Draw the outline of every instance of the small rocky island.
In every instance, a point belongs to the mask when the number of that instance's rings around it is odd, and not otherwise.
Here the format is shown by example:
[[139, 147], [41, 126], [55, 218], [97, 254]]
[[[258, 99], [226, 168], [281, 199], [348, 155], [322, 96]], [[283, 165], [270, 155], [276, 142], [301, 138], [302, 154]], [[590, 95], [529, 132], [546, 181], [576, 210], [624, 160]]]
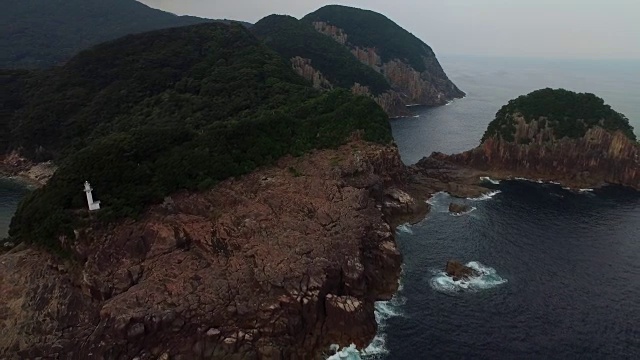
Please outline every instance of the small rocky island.
[[599, 97], [588, 93], [577, 93], [562, 89], [547, 88], [535, 91], [512, 100], [500, 109], [484, 134], [481, 145], [474, 149], [460, 154], [450, 155], [435, 153], [417, 164], [425, 166], [436, 162], [442, 167], [454, 165], [478, 170], [473, 176], [484, 174], [496, 179], [507, 179], [515, 177], [557, 182], [572, 188], [588, 188], [614, 184], [640, 189], [640, 147], [628, 119], [614, 110]]

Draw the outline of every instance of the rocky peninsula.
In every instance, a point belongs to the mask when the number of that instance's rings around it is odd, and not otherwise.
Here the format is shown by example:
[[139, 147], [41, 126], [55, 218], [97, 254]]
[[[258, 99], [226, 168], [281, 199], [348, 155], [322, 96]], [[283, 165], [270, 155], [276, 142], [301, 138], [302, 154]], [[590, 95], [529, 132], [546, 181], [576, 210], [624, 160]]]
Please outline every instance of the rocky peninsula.
[[301, 158], [285, 157], [274, 166], [223, 182], [210, 191], [199, 193], [183, 192], [168, 196], [162, 204], [150, 207], [137, 221], [126, 220], [105, 226], [96, 225], [77, 230], [71, 246], [73, 258], [81, 261], [63, 260], [42, 249], [23, 245], [0, 257], [1, 319], [0, 357], [9, 359], [65, 356], [69, 358], [128, 358], [153, 359], [168, 355], [172, 359], [214, 358], [263, 359], [310, 358], [325, 351], [331, 343], [366, 345], [376, 333], [373, 302], [390, 299], [397, 289], [402, 257], [396, 247], [389, 214], [408, 214], [419, 220], [428, 207], [399, 188], [411, 180], [394, 147], [355, 141], [336, 150], [319, 150]]

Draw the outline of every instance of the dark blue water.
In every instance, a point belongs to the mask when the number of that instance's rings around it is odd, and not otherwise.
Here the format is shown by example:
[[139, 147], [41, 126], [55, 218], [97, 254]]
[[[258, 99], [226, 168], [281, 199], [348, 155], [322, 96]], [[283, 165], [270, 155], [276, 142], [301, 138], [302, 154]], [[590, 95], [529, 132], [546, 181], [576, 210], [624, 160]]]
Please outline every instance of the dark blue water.
[[0, 240], [7, 236], [11, 218], [13, 215], [17, 207], [19, 202], [29, 191], [25, 185], [12, 180], [0, 177]]
[[[640, 359], [640, 193], [619, 188], [607, 188], [591, 192], [573, 193], [558, 186], [515, 181], [492, 185], [499, 193], [483, 200], [463, 200], [475, 208], [472, 212], [459, 217], [450, 215], [447, 210], [451, 197], [440, 193], [430, 200], [433, 210], [424, 221], [411, 227], [399, 227], [398, 242], [405, 259], [401, 289], [392, 302], [379, 304], [380, 334], [371, 348], [377, 352], [384, 348], [389, 359]], [[413, 163], [433, 151], [458, 152], [474, 147], [497, 110], [510, 99], [538, 88], [549, 86], [596, 93], [615, 109], [627, 115], [638, 132], [640, 128], [640, 63], [562, 62], [497, 59], [444, 58], [442, 62], [449, 75], [469, 96], [444, 107], [420, 110], [419, 117], [395, 120], [391, 125], [404, 162]], [[442, 274], [446, 261], [456, 259], [482, 270], [485, 274], [469, 282], [454, 282]]]
[[[414, 233], [399, 232], [398, 240], [405, 259], [403, 285], [399, 295], [405, 302], [391, 309], [400, 315], [387, 319], [385, 329], [388, 359], [415, 359], [426, 353], [429, 358], [515, 359], [526, 358], [629, 358], [640, 358], [640, 193], [613, 188], [582, 194], [574, 194], [555, 185], [542, 185], [523, 182], [505, 182], [498, 187], [502, 192], [487, 201], [466, 201], [477, 209], [458, 218], [447, 213], [450, 196], [441, 193], [432, 199], [433, 210], [426, 220], [408, 229]], [[441, 272], [449, 259], [480, 262], [484, 269], [492, 268], [496, 273], [482, 277], [470, 284], [448, 282]]]

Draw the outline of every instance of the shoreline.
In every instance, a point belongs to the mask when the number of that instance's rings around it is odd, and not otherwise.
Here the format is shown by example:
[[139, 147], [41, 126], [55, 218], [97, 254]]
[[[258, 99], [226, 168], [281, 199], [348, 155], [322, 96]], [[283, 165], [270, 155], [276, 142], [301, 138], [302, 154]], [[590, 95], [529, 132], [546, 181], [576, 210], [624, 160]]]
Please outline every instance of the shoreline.
[[51, 161], [35, 163], [25, 158], [15, 151], [7, 154], [0, 155], [0, 178], [5, 178], [16, 182], [23, 183], [31, 187], [40, 188], [46, 184], [54, 174], [58, 167]]

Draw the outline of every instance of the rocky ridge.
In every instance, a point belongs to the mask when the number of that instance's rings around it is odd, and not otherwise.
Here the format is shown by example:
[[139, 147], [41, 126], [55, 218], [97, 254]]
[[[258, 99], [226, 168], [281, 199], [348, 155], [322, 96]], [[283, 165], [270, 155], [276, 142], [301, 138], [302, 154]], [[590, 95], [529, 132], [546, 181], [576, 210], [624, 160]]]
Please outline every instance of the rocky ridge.
[[162, 205], [153, 206], [137, 221], [130, 220], [107, 226], [95, 225], [76, 231], [76, 239], [60, 239], [72, 253], [73, 260], [64, 260], [36, 247], [21, 245], [0, 257], [0, 332], [0, 357], [7, 359], [49, 357], [73, 359], [167, 358], [176, 359], [216, 358], [298, 359], [317, 357], [333, 343], [365, 345], [376, 335], [373, 301], [390, 299], [397, 288], [402, 258], [396, 246], [390, 225], [392, 216], [414, 214], [414, 218], [424, 215], [427, 205], [408, 194], [412, 175], [401, 162], [396, 148], [355, 141], [336, 150], [317, 151], [301, 158], [282, 158], [275, 167], [259, 170], [237, 179], [228, 179], [206, 193], [179, 193], [167, 198]]

